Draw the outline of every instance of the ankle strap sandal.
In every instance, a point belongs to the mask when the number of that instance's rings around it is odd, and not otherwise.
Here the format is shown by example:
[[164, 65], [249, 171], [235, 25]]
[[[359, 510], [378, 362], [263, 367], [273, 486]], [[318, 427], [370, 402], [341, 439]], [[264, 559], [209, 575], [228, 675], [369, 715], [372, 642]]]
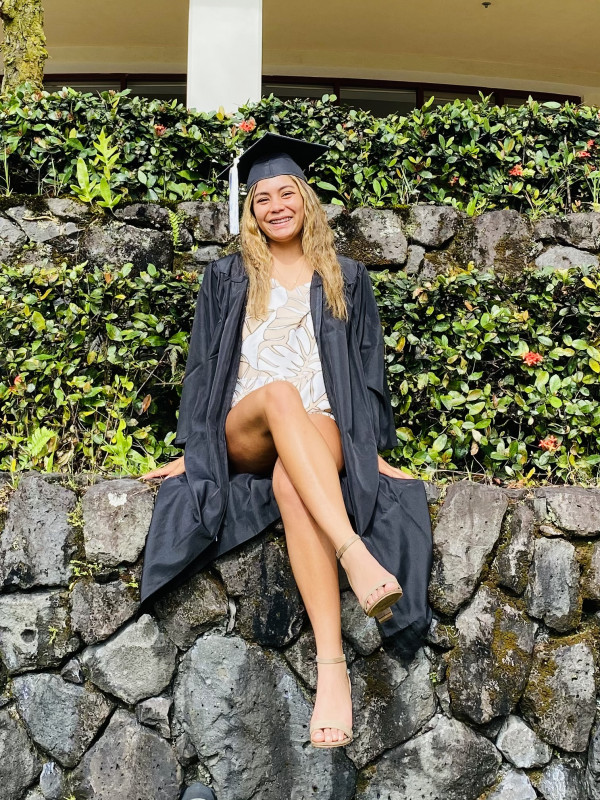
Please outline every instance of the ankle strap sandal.
[[[396, 581], [396, 586], [386, 592], [374, 602], [369, 605], [367, 601], [371, 594], [391, 581], [388, 579], [379, 582], [372, 587], [364, 596], [362, 600], [359, 599], [360, 604], [367, 616], [376, 618], [380, 624], [391, 618], [393, 614], [390, 607], [402, 597], [403, 591], [400, 585]], [[336, 557], [341, 564], [341, 558], [348, 548], [357, 541], [362, 541], [360, 536], [353, 534], [340, 547], [336, 552]], [[357, 593], [348, 575], [349, 582], [356, 595]]]
[[[353, 732], [351, 727], [349, 728], [346, 723], [335, 720], [328, 719], [326, 720], [316, 720], [311, 723], [309, 732], [311, 745], [317, 748], [330, 748], [348, 745], [353, 739]], [[326, 728], [334, 728], [342, 731], [347, 736], [343, 740], [334, 742], [316, 742], [312, 740], [312, 735], [315, 730], [325, 729]], [[345, 662], [346, 659], [344, 655], [330, 659], [315, 657], [316, 662], [322, 664], [329, 664]], [[351, 695], [351, 685], [349, 676], [347, 672], [349, 688]]]

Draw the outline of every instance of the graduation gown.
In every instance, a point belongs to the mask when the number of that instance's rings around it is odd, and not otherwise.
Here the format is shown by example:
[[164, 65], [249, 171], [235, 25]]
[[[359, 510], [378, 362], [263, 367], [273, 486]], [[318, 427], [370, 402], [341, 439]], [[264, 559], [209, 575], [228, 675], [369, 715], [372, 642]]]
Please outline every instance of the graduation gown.
[[[272, 490], [271, 478], [248, 474], [229, 474], [224, 424], [231, 405], [239, 365], [248, 281], [240, 253], [219, 259], [207, 266], [198, 296], [183, 384], [175, 444], [185, 447], [185, 473], [165, 480], [160, 486], [147, 539], [141, 590], [142, 602], [179, 577], [186, 576], [263, 531], [280, 516]], [[344, 279], [349, 320], [335, 319], [326, 306], [321, 278], [314, 272], [310, 289], [310, 305], [328, 399], [340, 431], [345, 463], [341, 484], [345, 505], [354, 527], [376, 558], [398, 578], [405, 594], [393, 607], [393, 618], [381, 626], [384, 637], [403, 631], [419, 636], [431, 621], [426, 592], [431, 564], [431, 528], [424, 486], [421, 480], [392, 478], [378, 473], [377, 453], [392, 448], [397, 441], [384, 368], [384, 344], [378, 311], [368, 272], [363, 264], [344, 257], [339, 257]]]

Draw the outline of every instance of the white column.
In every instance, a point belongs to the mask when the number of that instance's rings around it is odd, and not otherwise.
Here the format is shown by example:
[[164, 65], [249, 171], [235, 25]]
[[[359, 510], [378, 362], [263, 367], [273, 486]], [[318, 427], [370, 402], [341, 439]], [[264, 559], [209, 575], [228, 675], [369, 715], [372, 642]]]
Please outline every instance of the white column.
[[188, 62], [187, 85], [187, 107], [202, 111], [213, 111], [223, 106], [226, 111], [232, 111], [246, 102], [259, 100], [261, 95], [262, 61], [262, 0], [189, 0]]

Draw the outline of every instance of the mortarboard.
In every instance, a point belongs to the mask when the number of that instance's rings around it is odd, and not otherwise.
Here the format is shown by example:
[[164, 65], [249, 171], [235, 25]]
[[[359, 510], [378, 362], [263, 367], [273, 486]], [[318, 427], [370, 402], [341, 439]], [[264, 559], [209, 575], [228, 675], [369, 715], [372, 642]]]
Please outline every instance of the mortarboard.
[[260, 180], [281, 175], [293, 175], [306, 181], [304, 170], [325, 152], [329, 149], [327, 146], [308, 142], [303, 140], [271, 133], [267, 133], [235, 159], [232, 165], [218, 175], [218, 178], [224, 178], [229, 174], [229, 207], [230, 233], [235, 234], [239, 233], [239, 183], [246, 183], [248, 190]]

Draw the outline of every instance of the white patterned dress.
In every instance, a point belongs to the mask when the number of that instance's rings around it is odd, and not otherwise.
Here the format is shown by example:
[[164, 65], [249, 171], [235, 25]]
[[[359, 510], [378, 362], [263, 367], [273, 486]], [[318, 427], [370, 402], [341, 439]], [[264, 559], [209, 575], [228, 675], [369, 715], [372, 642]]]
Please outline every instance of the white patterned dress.
[[289, 381], [297, 388], [308, 413], [323, 413], [334, 419], [326, 392], [310, 307], [310, 282], [289, 290], [272, 278], [267, 319], [261, 320], [246, 315], [243, 326], [241, 354], [237, 380], [232, 401], [232, 407], [253, 390], [275, 381]]

